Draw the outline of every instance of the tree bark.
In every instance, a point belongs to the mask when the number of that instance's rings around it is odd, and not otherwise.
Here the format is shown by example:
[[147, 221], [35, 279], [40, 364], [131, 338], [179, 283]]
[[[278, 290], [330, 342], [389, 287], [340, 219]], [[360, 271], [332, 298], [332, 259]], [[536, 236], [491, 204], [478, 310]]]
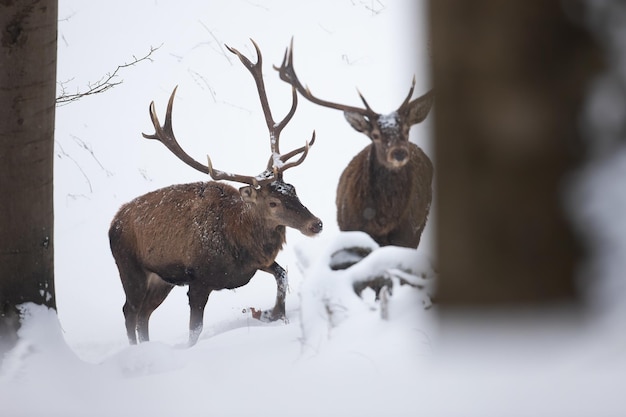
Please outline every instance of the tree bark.
[[563, 202], [565, 180], [582, 154], [579, 127], [579, 120], [587, 86], [600, 67], [600, 52], [585, 29], [577, 26], [567, 17], [563, 6], [570, 6], [569, 12], [575, 13], [575, 1], [481, 0], [431, 0], [430, 5], [433, 48], [433, 78], [437, 96], [435, 118], [435, 144], [438, 206], [437, 243], [440, 279], [437, 299], [445, 306], [523, 305], [576, 299], [575, 271], [582, 254], [567, 218]]
[[57, 36], [57, 0], [0, 0], [0, 191], [2, 195], [0, 199], [0, 355], [15, 344], [20, 323], [19, 304], [30, 302], [55, 308], [53, 248], [53, 165]]

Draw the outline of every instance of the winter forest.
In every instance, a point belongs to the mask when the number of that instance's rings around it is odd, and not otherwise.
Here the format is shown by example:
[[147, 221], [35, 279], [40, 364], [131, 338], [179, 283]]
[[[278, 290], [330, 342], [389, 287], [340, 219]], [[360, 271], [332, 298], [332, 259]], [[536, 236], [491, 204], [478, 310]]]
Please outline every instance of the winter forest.
[[[188, 348], [189, 307], [186, 287], [176, 287], [150, 318], [150, 342], [129, 346], [122, 311], [125, 297], [107, 235], [113, 217], [122, 205], [143, 194], [170, 185], [209, 180], [206, 176], [184, 164], [160, 143], [141, 136], [155, 132], [148, 112], [151, 101], [162, 124], [170, 94], [177, 87], [172, 118], [177, 140], [187, 153], [203, 164], [209, 154], [214, 168], [253, 177], [265, 169], [270, 153], [270, 140], [254, 80], [226, 44], [256, 62], [255, 41], [263, 55], [263, 79], [274, 118], [280, 121], [291, 107], [291, 90], [275, 71], [292, 39], [294, 63], [300, 79], [316, 96], [351, 106], [361, 106], [360, 93], [375, 111], [387, 115], [403, 102], [415, 78], [414, 98], [432, 89], [426, 0], [372, 0], [319, 1], [255, 0], [173, 2], [168, 0], [111, 1], [106, 6], [75, 0], [59, 0], [57, 95], [72, 95], [104, 82], [106, 91], [58, 105], [56, 110], [54, 184], [56, 312], [31, 305], [17, 347], [6, 356], [0, 372], [0, 415], [9, 417], [54, 416], [174, 416], [382, 416], [621, 416], [626, 410], [621, 388], [626, 378], [623, 295], [624, 193], [619, 179], [626, 168], [624, 145], [616, 145], [607, 126], [619, 124], [625, 105], [611, 86], [623, 82], [623, 67], [598, 82], [590, 99], [587, 123], [602, 137], [591, 161], [574, 181], [571, 202], [586, 201], [571, 211], [583, 234], [597, 248], [586, 271], [598, 280], [584, 282], [591, 315], [563, 318], [556, 314], [537, 329], [523, 321], [513, 330], [497, 317], [486, 317], [487, 326], [466, 325], [465, 317], [443, 328], [433, 299], [437, 276], [434, 237], [436, 197], [418, 250], [379, 245], [363, 232], [339, 232], [335, 202], [338, 177], [353, 157], [371, 141], [348, 125], [341, 111], [316, 106], [300, 96], [296, 113], [280, 136], [282, 151], [299, 148], [316, 133], [304, 162], [286, 172], [285, 181], [295, 186], [300, 201], [325, 224], [319, 236], [310, 237], [288, 227], [286, 244], [275, 260], [288, 271], [286, 319], [267, 323], [254, 319], [251, 311], [273, 307], [277, 284], [271, 274], [260, 271], [242, 288], [211, 292], [204, 314], [204, 328], [196, 345]], [[410, 129], [410, 139], [434, 161], [432, 119], [436, 104], [426, 119]], [[335, 253], [349, 247], [367, 248], [372, 253], [344, 271], [331, 269]], [[370, 287], [357, 295], [353, 287], [362, 279], [382, 275], [392, 287], [379, 298]], [[620, 49], [609, 24], [596, 35]], [[603, 21], [612, 9], [598, 5], [589, 20]]]

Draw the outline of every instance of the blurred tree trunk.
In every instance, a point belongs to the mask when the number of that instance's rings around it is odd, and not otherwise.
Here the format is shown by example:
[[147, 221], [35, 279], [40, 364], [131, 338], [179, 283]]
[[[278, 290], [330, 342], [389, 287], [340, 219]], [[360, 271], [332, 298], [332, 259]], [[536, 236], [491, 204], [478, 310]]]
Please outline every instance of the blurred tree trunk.
[[55, 308], [53, 249], [53, 165], [57, 38], [57, 0], [16, 0], [0, 2], [0, 191], [2, 195], [0, 199], [0, 356], [15, 344], [20, 323], [18, 305], [29, 302]]
[[574, 16], [581, 11], [581, 3], [576, 1], [480, 0], [431, 0], [430, 17], [433, 48], [433, 75], [437, 101], [435, 116], [435, 137], [438, 209], [437, 239], [440, 276], [438, 298], [443, 306], [525, 304], [576, 299], [575, 271], [581, 255], [564, 210], [564, 179], [583, 154], [578, 127], [587, 85], [600, 67], [600, 54], [586, 30], [573, 23], [563, 10]]

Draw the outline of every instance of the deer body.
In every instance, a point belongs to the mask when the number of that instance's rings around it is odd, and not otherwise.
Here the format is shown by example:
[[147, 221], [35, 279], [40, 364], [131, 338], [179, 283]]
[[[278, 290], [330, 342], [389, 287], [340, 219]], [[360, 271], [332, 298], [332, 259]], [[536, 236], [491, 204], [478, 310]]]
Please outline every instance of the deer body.
[[[237, 288], [247, 284], [258, 270], [273, 273], [279, 286], [287, 284], [284, 270], [274, 261], [285, 241], [285, 225], [296, 228], [306, 235], [313, 235], [321, 231], [321, 222], [300, 203], [295, 194], [287, 195], [289, 201], [279, 205], [296, 207], [297, 210], [276, 209], [281, 213], [267, 214], [273, 201], [286, 200], [285, 195], [268, 187], [268, 196], [244, 197], [232, 186], [216, 182], [201, 182], [167, 187], [141, 196], [121, 207], [112, 222], [109, 233], [111, 249], [117, 264], [127, 298], [124, 308], [128, 335], [131, 342], [136, 342], [135, 331], [139, 334], [139, 341], [149, 340], [147, 323], [151, 314], [163, 301], [175, 285], [189, 285], [192, 338], [197, 339], [202, 327], [201, 314], [212, 291]], [[284, 316], [284, 296], [279, 298], [269, 320]]]
[[[266, 226], [260, 208], [243, 201], [236, 189], [225, 184], [214, 182], [202, 182], [168, 187], [144, 195], [121, 207], [111, 225], [110, 234], [111, 246], [116, 260], [132, 259], [140, 263], [144, 269], [158, 275], [162, 279], [172, 285], [187, 285], [199, 280], [212, 281], [206, 285], [218, 289], [231, 289], [246, 285], [257, 270], [270, 266], [285, 241], [285, 226]], [[257, 239], [267, 243], [264, 248], [258, 248]]]
[[415, 248], [419, 245], [420, 238], [426, 223], [432, 197], [431, 183], [433, 170], [431, 161], [417, 145], [408, 143], [408, 161], [402, 169], [391, 170], [380, 163], [376, 155], [374, 144], [370, 144], [352, 159], [340, 177], [336, 193], [337, 221], [342, 231], [362, 231], [368, 234], [381, 246], [394, 245]]
[[[253, 64], [236, 50], [228, 47], [252, 74], [256, 83], [270, 136], [271, 157], [265, 170], [257, 176], [230, 174], [213, 168], [210, 158], [207, 165], [201, 164], [186, 153], [180, 146], [174, 135], [171, 115], [176, 89], [171, 94], [164, 123], [161, 127], [152, 102], [150, 106], [150, 114], [156, 133], [143, 137], [160, 141], [175, 155], [188, 165], [218, 180], [226, 179], [248, 184], [238, 190], [229, 185], [214, 181], [169, 186], [143, 195], [122, 206], [112, 221], [109, 231], [110, 246], [119, 271], [126, 298], [123, 310], [128, 338], [131, 344], [149, 340], [149, 319], [154, 310], [162, 303], [175, 285], [187, 285], [190, 310], [189, 345], [195, 344], [202, 330], [204, 309], [211, 291], [236, 288], [247, 284], [259, 269], [275, 276], [277, 284], [276, 302], [272, 309], [261, 312], [252, 309], [254, 318], [269, 321], [284, 318], [287, 283], [287, 272], [274, 260], [285, 242], [286, 227], [291, 227], [310, 237], [322, 232], [322, 222], [301, 203], [293, 186], [283, 181], [283, 171], [302, 163], [315, 139], [315, 135], [302, 147], [283, 154], [279, 150], [279, 137], [282, 130], [292, 117], [297, 105], [297, 93], [292, 89], [292, 106], [286, 117], [279, 123], [273, 122], [261, 74], [261, 53], [253, 40], [258, 58], [257, 64]], [[298, 154], [299, 160], [288, 162]]]

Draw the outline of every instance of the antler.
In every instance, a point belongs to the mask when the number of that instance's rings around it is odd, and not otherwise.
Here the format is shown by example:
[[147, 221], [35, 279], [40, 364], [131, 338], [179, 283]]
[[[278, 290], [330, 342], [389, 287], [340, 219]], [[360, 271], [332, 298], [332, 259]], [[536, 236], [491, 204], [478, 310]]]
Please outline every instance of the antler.
[[201, 164], [186, 153], [179, 144], [174, 134], [172, 126], [172, 115], [173, 101], [178, 87], [175, 87], [169, 99], [165, 119], [165, 124], [161, 126], [155, 111], [154, 101], [151, 102], [149, 109], [150, 116], [155, 129], [155, 133], [151, 135], [142, 133], [144, 138], [158, 140], [163, 144], [176, 156], [182, 161], [193, 168], [199, 171], [209, 175], [215, 180], [225, 179], [245, 183], [251, 185], [258, 186], [259, 180], [255, 177], [227, 173], [223, 171], [213, 169], [210, 159], [207, 154], [208, 161], [208, 165]]
[[[273, 154], [268, 163], [268, 170], [273, 166], [278, 165], [282, 165], [282, 171], [298, 165], [302, 163], [306, 157], [308, 153], [309, 148], [314, 144], [316, 136], [314, 130], [310, 141], [306, 142], [304, 146], [291, 151], [286, 154], [280, 155], [278, 159], [280, 162], [276, 161]], [[302, 154], [298, 160], [290, 163], [285, 164], [289, 159], [296, 155], [300, 154], [301, 152]]]
[[[228, 50], [237, 55], [246, 68], [251, 72], [256, 83], [267, 126], [270, 133], [271, 156], [265, 171], [256, 176], [247, 176], [225, 172], [213, 168], [210, 158], [207, 154], [207, 165], [201, 164], [186, 153], [179, 144], [175, 137], [172, 126], [172, 113], [173, 103], [177, 88], [175, 87], [168, 102], [164, 125], [161, 126], [156, 114], [154, 102], [151, 102], [149, 109], [150, 116], [156, 132], [150, 135], [142, 133], [144, 138], [157, 140], [164, 144], [170, 151], [182, 161], [196, 170], [208, 174], [215, 180], [228, 180], [245, 183], [256, 187], [282, 178], [282, 173], [286, 170], [302, 163], [306, 157], [310, 148], [315, 142], [315, 131], [310, 141], [305, 142], [304, 146], [281, 155], [279, 148], [279, 137], [281, 132], [294, 115], [297, 105], [297, 91], [292, 87], [292, 104], [291, 108], [283, 120], [278, 124], [274, 122], [269, 105], [262, 76], [262, 56], [257, 44], [251, 40], [257, 52], [258, 60], [256, 65], [235, 49], [227, 46]], [[289, 159], [300, 154], [300, 159], [287, 163]]]
[[[284, 171], [302, 163], [306, 157], [309, 149], [313, 144], [315, 140], [315, 133], [314, 131], [311, 140], [306, 142], [304, 146], [282, 155], [279, 149], [279, 142], [280, 134], [283, 129], [292, 118], [297, 107], [297, 96], [296, 87], [292, 86], [292, 104], [290, 110], [280, 123], [275, 122], [272, 116], [268, 101], [262, 74], [262, 54], [257, 44], [254, 40], [250, 39], [256, 51], [258, 61], [254, 64], [236, 49], [229, 46], [225, 45], [228, 50], [237, 56], [252, 75], [256, 84], [261, 104], [265, 117], [267, 127], [270, 134], [270, 143], [272, 155], [268, 163], [267, 168], [265, 173], [260, 175], [267, 177], [270, 170], [274, 177], [280, 179]], [[302, 154], [296, 162], [286, 163], [289, 159], [298, 154]]]
[[289, 47], [286, 49], [282, 63], [280, 67], [273, 66], [279, 73], [280, 79], [290, 84], [302, 95], [307, 99], [312, 102], [319, 105], [344, 111], [358, 113], [369, 117], [379, 115], [373, 111], [361, 93], [357, 90], [360, 98], [366, 108], [355, 107], [341, 104], [320, 99], [314, 96], [308, 87], [303, 86], [296, 75], [293, 65], [293, 39], [292, 37]]
[[407, 96], [399, 108], [399, 109], [403, 109], [405, 106], [409, 105], [409, 102], [414, 90], [416, 81], [415, 75], [414, 74], [409, 92]]
[[[273, 66], [279, 73], [280, 79], [290, 84], [302, 95], [311, 102], [322, 106], [359, 114], [370, 118], [374, 116], [379, 116], [379, 114], [373, 111], [361, 93], [357, 90], [359, 96], [365, 107], [361, 108], [341, 104], [320, 99], [312, 94], [308, 86], [303, 86], [296, 74], [293, 65], [293, 39], [292, 37], [289, 47], [286, 49], [282, 63], [280, 67]], [[398, 110], [400, 112], [413, 107], [419, 102], [421, 111], [418, 118], [419, 121], [423, 120], [426, 116], [434, 99], [434, 95], [433, 90], [411, 101], [415, 86], [416, 80], [414, 75], [412, 83], [408, 94]]]

